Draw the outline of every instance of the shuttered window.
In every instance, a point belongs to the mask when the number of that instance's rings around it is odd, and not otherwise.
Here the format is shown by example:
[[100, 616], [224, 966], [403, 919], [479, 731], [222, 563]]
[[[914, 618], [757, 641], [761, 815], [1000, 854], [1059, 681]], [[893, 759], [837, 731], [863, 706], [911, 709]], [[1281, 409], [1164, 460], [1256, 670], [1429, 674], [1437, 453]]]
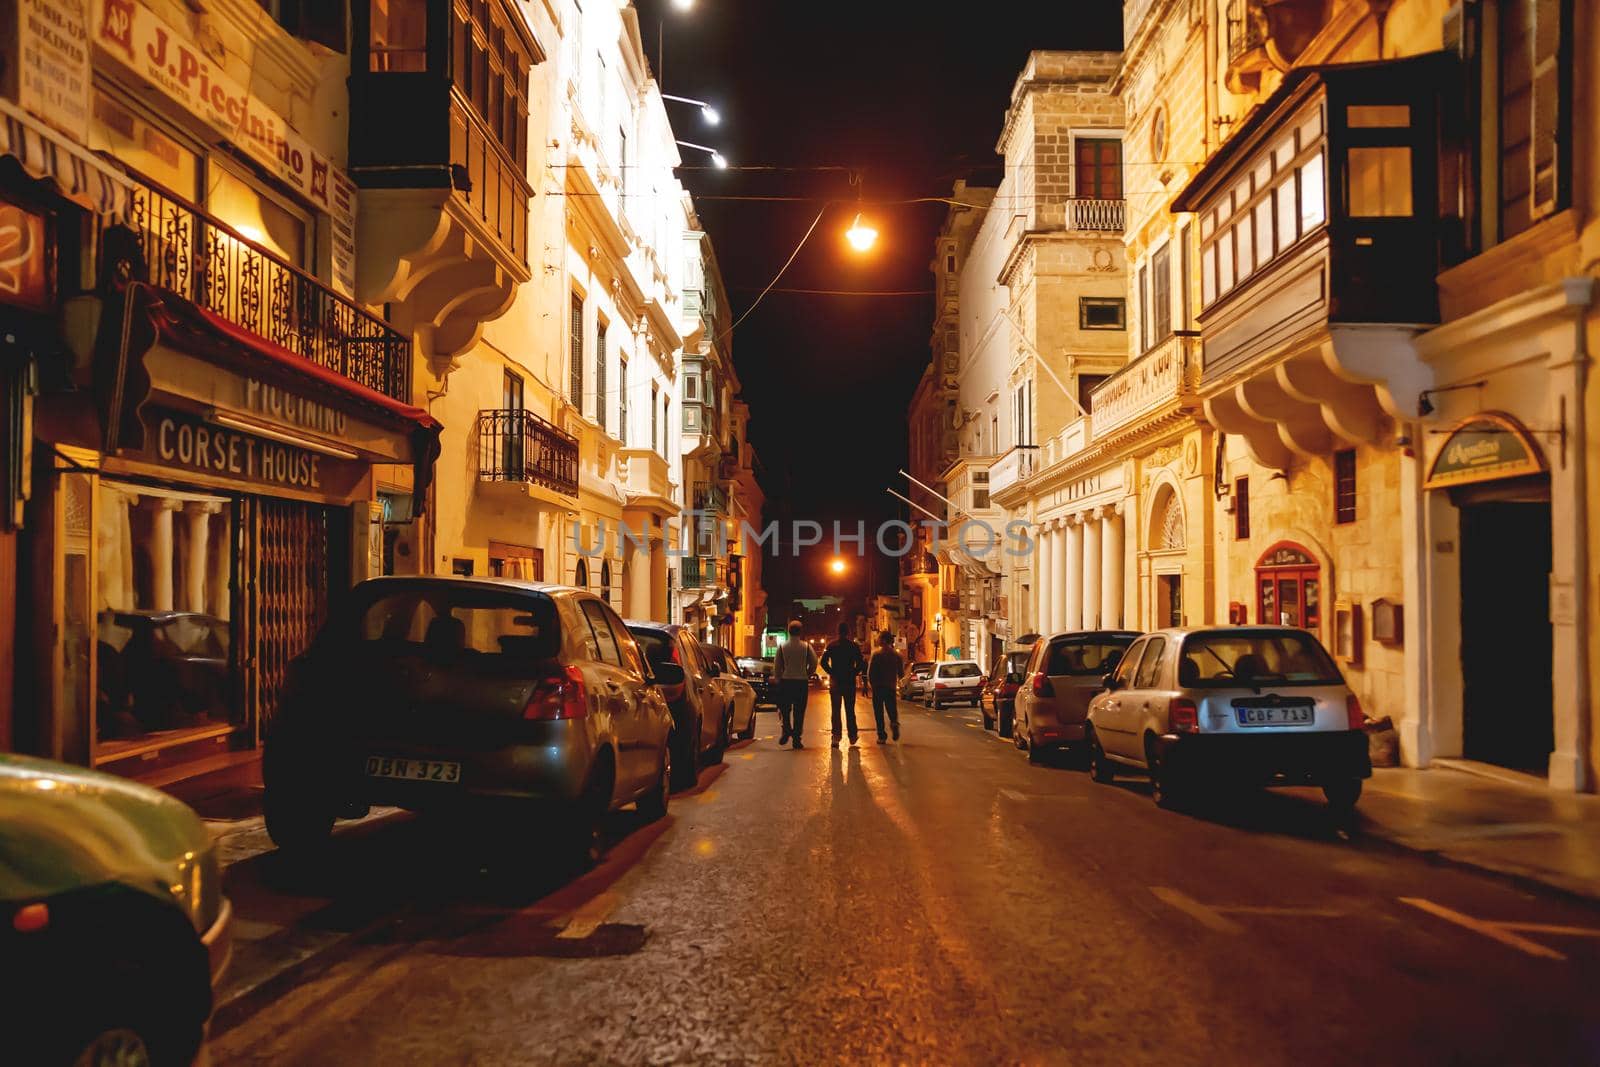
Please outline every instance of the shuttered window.
[[608, 429], [608, 417], [607, 372], [608, 368], [607, 335], [608, 325], [601, 319], [597, 324], [597, 338], [595, 372], [595, 417], [603, 432]]
[[583, 297], [574, 294], [572, 298], [570, 319], [570, 399], [573, 405], [582, 411], [584, 382], [583, 365]]

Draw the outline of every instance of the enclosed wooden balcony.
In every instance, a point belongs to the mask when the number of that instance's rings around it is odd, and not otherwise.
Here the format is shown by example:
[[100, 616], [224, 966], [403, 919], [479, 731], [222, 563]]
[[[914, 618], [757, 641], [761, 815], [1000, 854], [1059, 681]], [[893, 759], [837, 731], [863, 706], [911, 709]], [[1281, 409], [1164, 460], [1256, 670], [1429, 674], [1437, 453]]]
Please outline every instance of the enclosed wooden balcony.
[[1198, 317], [1203, 349], [1198, 385], [1208, 417], [1221, 431], [1242, 435], [1261, 464], [1285, 470], [1297, 456], [1319, 455], [1339, 446], [1380, 441], [1398, 418], [1414, 417], [1418, 394], [1431, 383], [1431, 373], [1416, 355], [1410, 339], [1439, 318], [1436, 277], [1447, 249], [1459, 247], [1461, 223], [1439, 199], [1439, 173], [1454, 149], [1438, 140], [1455, 68], [1443, 54], [1405, 60], [1296, 69], [1181, 192], [1173, 209], [1198, 215], [1202, 307]]
[[498, 0], [360, 0], [353, 5], [348, 169], [359, 187], [357, 297], [370, 304], [393, 303], [397, 320], [415, 331], [420, 346], [439, 371], [445, 369], [481, 335], [482, 324], [505, 313], [519, 284], [528, 280], [528, 224], [531, 187], [527, 179], [529, 69], [546, 57], [515, 4]]

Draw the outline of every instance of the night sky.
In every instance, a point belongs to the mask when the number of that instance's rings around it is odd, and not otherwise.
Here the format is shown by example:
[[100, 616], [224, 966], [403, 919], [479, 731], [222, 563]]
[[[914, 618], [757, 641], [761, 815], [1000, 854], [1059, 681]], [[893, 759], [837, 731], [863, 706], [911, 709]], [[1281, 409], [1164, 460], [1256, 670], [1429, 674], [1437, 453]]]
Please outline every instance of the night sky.
[[[948, 195], [956, 178], [996, 185], [1001, 170], [994, 150], [1011, 87], [1031, 50], [1120, 48], [1120, 5], [1113, 0], [950, 6], [857, 1], [700, 0], [685, 14], [665, 0], [640, 0], [641, 27], [652, 64], [657, 64], [658, 23], [665, 22], [663, 91], [714, 102], [723, 114], [720, 126], [707, 127], [693, 107], [668, 103], [678, 138], [720, 148], [733, 168], [713, 171], [701, 153], [684, 148], [684, 179], [715, 245], [735, 315], [742, 314], [788, 258], [825, 201], [836, 200], [782, 280], [732, 336], [735, 362], [752, 415], [750, 434], [763, 466], [769, 520], [814, 519], [831, 531], [832, 520], [876, 522], [905, 515], [884, 487], [905, 491], [907, 403], [930, 354], [932, 296], [821, 296], [784, 293], [781, 288], [928, 292], [934, 237], [947, 209], [940, 203], [874, 206], [874, 201]], [[795, 560], [767, 560], [765, 582], [777, 618], [794, 592], [841, 592], [859, 596], [871, 575], [882, 592], [895, 589], [896, 561], [853, 560], [849, 581], [829, 577], [820, 551]], [[818, 167], [844, 167], [862, 176], [861, 196], [881, 236], [873, 253], [858, 257], [843, 242], [857, 197], [846, 171]], [[806, 197], [806, 202], [717, 199], [717, 197]]]

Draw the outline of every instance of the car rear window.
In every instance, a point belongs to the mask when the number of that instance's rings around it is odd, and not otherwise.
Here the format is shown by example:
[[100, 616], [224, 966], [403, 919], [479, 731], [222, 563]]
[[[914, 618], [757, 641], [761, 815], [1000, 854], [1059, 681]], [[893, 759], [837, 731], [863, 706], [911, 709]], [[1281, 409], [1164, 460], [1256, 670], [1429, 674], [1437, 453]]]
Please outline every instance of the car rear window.
[[550, 655], [560, 648], [560, 624], [555, 604], [546, 596], [440, 584], [381, 592], [357, 607], [354, 618], [346, 623], [345, 635], [360, 643], [437, 661], [453, 660], [461, 657], [518, 659]]
[[1094, 636], [1059, 640], [1050, 644], [1045, 674], [1052, 676], [1102, 676], [1111, 669], [1111, 660], [1120, 658], [1136, 638], [1129, 637]]
[[673, 642], [669, 633], [642, 627], [629, 627], [629, 631], [633, 634], [647, 660], [651, 663], [671, 662], [673, 658]]
[[1309, 634], [1291, 631], [1258, 633], [1225, 632], [1192, 634], [1185, 642], [1178, 667], [1179, 687], [1254, 687], [1258, 685], [1330, 685], [1343, 683], [1342, 676], [1321, 644]]
[[939, 666], [939, 676], [946, 678], [959, 678], [980, 677], [982, 672], [976, 664], [970, 663], [952, 663]]

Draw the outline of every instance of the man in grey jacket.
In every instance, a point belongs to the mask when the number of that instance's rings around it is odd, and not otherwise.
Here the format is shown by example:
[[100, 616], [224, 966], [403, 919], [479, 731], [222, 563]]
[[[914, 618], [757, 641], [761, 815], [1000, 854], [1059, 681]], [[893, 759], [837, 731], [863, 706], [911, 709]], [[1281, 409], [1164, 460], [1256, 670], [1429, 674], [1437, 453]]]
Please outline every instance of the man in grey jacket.
[[781, 726], [780, 747], [792, 738], [794, 750], [803, 748], [802, 734], [806, 705], [809, 694], [809, 679], [817, 670], [817, 658], [814, 652], [802, 638], [802, 624], [794, 620], [788, 627], [788, 639], [776, 651], [775, 673], [778, 687], [778, 704]]

